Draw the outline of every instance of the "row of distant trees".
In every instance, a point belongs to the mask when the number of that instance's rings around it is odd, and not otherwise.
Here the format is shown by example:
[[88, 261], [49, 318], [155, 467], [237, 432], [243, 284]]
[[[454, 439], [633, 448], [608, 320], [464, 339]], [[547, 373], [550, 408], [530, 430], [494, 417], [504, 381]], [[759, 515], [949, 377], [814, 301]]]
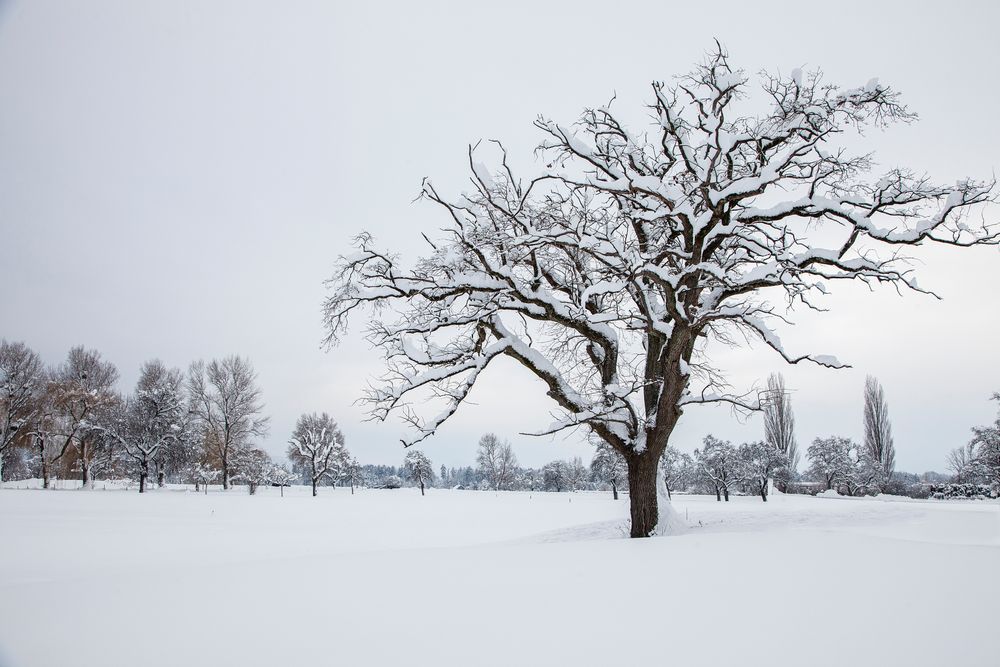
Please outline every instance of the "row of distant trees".
[[48, 367], [37, 353], [21, 342], [0, 341], [0, 478], [37, 477], [47, 489], [52, 477], [67, 478], [78, 474], [85, 488], [93, 485], [94, 477], [137, 480], [142, 493], [152, 479], [160, 487], [169, 481], [205, 485], [218, 481], [228, 490], [234, 480], [244, 482], [252, 494], [260, 484], [285, 485], [297, 480], [316, 485], [327, 480], [356, 484], [360, 481], [360, 464], [350, 456], [336, 422], [326, 414], [303, 414], [290, 438], [288, 452], [290, 467], [279, 465], [254, 442], [268, 433], [269, 419], [265, 416], [256, 374], [249, 360], [238, 356], [191, 364], [186, 373], [155, 360], [144, 363], [132, 393], [124, 395], [117, 391], [119, 370], [96, 350], [72, 347], [63, 363]]
[[[833, 489], [845, 495], [908, 494], [915, 488], [948, 481], [947, 475], [926, 472], [923, 476], [895, 471], [896, 453], [885, 391], [876, 378], [867, 377], [864, 389], [864, 440], [860, 444], [841, 436], [818, 437], [806, 450], [807, 469], [799, 473], [800, 454], [795, 436], [794, 413], [782, 376], [774, 374], [768, 380], [764, 405], [765, 439], [736, 445], [709, 435], [691, 455], [670, 447], [665, 450], [660, 465], [668, 495], [675, 491], [715, 494], [718, 500], [728, 500], [731, 492], [754, 494], [766, 501], [771, 482], [782, 491], [805, 481], [810, 489]], [[583, 489], [610, 489], [616, 499], [628, 488], [627, 466], [623, 456], [603, 442], [595, 442], [596, 452], [588, 469], [579, 458], [569, 461], [554, 461], [538, 469], [520, 467], [511, 445], [490, 432], [480, 439], [475, 467], [442, 468], [437, 476], [428, 462], [425, 483], [472, 489], [568, 491]], [[966, 447], [955, 450], [951, 457], [952, 482], [990, 482], [1000, 485], [1000, 416], [994, 426], [974, 429], [974, 440]], [[372, 486], [384, 486], [386, 478], [402, 484], [407, 480], [406, 465], [399, 469], [389, 466], [367, 466], [367, 482]]]

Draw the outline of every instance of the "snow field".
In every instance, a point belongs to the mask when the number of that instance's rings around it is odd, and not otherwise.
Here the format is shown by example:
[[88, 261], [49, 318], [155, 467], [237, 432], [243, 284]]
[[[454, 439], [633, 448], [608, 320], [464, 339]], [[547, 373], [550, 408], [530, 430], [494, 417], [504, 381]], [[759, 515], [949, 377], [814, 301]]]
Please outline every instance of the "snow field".
[[314, 500], [305, 488], [288, 489], [283, 499], [270, 487], [251, 497], [239, 489], [226, 493], [91, 491], [0, 490], [0, 664], [7, 666], [56, 665], [349, 664], [488, 665], [773, 664], [792, 655], [806, 665], [884, 665], [997, 664], [992, 642], [996, 601], [1000, 595], [1000, 505], [994, 502], [916, 502], [776, 496], [767, 503], [739, 496], [727, 504], [706, 496], [678, 496], [674, 505], [691, 526], [683, 535], [643, 540], [622, 539], [628, 504], [598, 493], [495, 493], [431, 489], [423, 499], [417, 490], [323, 490]]

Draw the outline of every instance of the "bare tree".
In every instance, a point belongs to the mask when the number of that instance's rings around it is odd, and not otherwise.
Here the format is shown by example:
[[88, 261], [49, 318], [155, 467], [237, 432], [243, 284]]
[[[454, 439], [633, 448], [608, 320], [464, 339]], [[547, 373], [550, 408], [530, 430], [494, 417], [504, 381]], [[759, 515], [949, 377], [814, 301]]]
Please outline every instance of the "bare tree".
[[317, 496], [317, 486], [322, 479], [327, 477], [337, 479], [349, 464], [349, 456], [344, 445], [345, 440], [337, 424], [326, 412], [319, 415], [313, 413], [300, 416], [292, 436], [287, 453], [293, 464], [305, 469], [310, 478], [313, 496]]
[[681, 452], [672, 446], [668, 446], [661, 459], [660, 466], [668, 498], [672, 498], [672, 491], [686, 486], [692, 482], [695, 472], [695, 464], [692, 456]]
[[[795, 427], [794, 415], [783, 376], [779, 373], [772, 373], [767, 380], [766, 400], [762, 401], [765, 430], [765, 442], [784, 456], [787, 461], [788, 473], [787, 477], [791, 478], [797, 470], [800, 457], [794, 431]], [[786, 486], [783, 479], [780, 483], [776, 480], [779, 490], [784, 492]]]
[[727, 441], [721, 441], [713, 436], [709, 435], [704, 438], [702, 450], [695, 450], [694, 457], [700, 476], [714, 488], [718, 501], [724, 500], [729, 502], [730, 486], [738, 480], [738, 462], [736, 449]]
[[[970, 444], [975, 448], [977, 465], [984, 475], [988, 476], [995, 489], [1000, 489], [1000, 412], [993, 425], [973, 428], [974, 437]], [[1000, 392], [992, 395], [993, 400], [1000, 401]]]
[[118, 371], [112, 363], [103, 360], [99, 352], [79, 346], [71, 349], [65, 363], [54, 372], [49, 390], [54, 409], [54, 418], [61, 444], [58, 454], [53, 457], [52, 462], [62, 459], [71, 451], [76, 455], [84, 489], [93, 487], [93, 474], [111, 462], [111, 441], [99, 426], [107, 418], [119, 399], [114, 390], [118, 377]]
[[28, 426], [39, 409], [39, 396], [45, 381], [45, 367], [39, 355], [23, 343], [0, 340], [0, 484], [3, 480], [3, 468], [4, 458], [17, 440], [25, 437], [28, 432]]
[[954, 481], [958, 483], [979, 482], [982, 476], [979, 472], [983, 469], [979, 466], [975, 442], [970, 442], [966, 446], [953, 449], [949, 454], [947, 458], [947, 463], [948, 469], [954, 473]]
[[271, 483], [271, 476], [275, 468], [270, 456], [263, 450], [257, 447], [249, 446], [242, 446], [233, 451], [232, 461], [235, 473], [232, 479], [246, 481], [249, 495], [255, 495], [259, 485]]
[[[824, 82], [819, 72], [761, 75], [759, 91], [769, 110], [751, 113], [744, 104], [751, 82], [720, 47], [686, 77], [654, 85], [649, 132], [631, 131], [608, 105], [586, 110], [573, 128], [540, 117], [545, 172], [525, 182], [513, 175], [504, 153], [492, 173], [469, 148], [472, 191], [448, 200], [427, 180], [422, 196], [443, 208], [448, 226], [423, 259], [407, 267], [363, 233], [356, 238], [356, 252], [341, 259], [324, 306], [329, 345], [339, 341], [354, 310], [369, 306], [399, 317], [372, 320], [367, 338], [386, 352], [389, 374], [365, 395], [377, 420], [399, 411], [415, 431], [406, 446], [430, 436], [456, 412], [489, 364], [503, 356], [521, 365], [543, 384], [562, 416], [540, 435], [582, 426], [624, 455], [628, 466], [633, 537], [649, 536], [658, 524], [657, 465], [683, 412], [691, 405], [720, 402], [751, 410], [761, 407], [747, 395], [729, 391], [721, 373], [708, 366], [712, 343], [736, 344], [748, 337], [759, 339], [788, 363], [807, 361], [833, 368], [844, 366], [831, 356], [787, 352], [773, 327], [789, 320], [789, 309], [775, 307], [768, 297], [784, 296], [789, 306], [813, 308], [832, 282], [852, 280], [921, 292], [898, 247], [934, 243], [962, 246], [997, 243], [1000, 233], [962, 213], [992, 199], [993, 184], [966, 180], [943, 187], [901, 168], [870, 178], [871, 156], [851, 154], [836, 141], [844, 131], [915, 120], [893, 89], [875, 80], [847, 90]], [[445, 405], [427, 420], [407, 406], [430, 392]]]
[[168, 448], [181, 446], [182, 441], [188, 434], [188, 411], [183, 390], [183, 376], [179, 369], [168, 369], [159, 359], [144, 363], [134, 394], [121, 403], [114, 412], [113, 418], [100, 428], [110, 435], [122, 448], [137, 470], [139, 478], [139, 493], [145, 492], [147, 481], [153, 468]]
[[598, 440], [596, 444], [596, 452], [591, 464], [592, 475], [596, 478], [611, 485], [614, 500], [619, 500], [619, 489], [627, 485], [627, 463], [622, 455], [602, 440]]
[[205, 445], [213, 456], [218, 459], [224, 489], [229, 490], [231, 457], [237, 449], [248, 446], [252, 437], [264, 437], [268, 430], [268, 418], [262, 415], [263, 405], [256, 382], [257, 377], [249, 361], [239, 356], [231, 356], [220, 360], [213, 360], [206, 365], [200, 361], [191, 365], [187, 382], [192, 414], [197, 418], [202, 430]]
[[270, 475], [271, 483], [279, 487], [281, 497], [283, 497], [283, 491], [286, 486], [291, 486], [292, 482], [296, 479], [297, 475], [283, 465], [273, 465]]
[[883, 471], [884, 478], [887, 482], [894, 471], [895, 463], [895, 450], [890, 422], [888, 414], [888, 407], [883, 388], [875, 377], [867, 375], [864, 394], [864, 416], [865, 446], [873, 460], [877, 462]]
[[768, 490], [769, 482], [776, 470], [787, 465], [787, 459], [784, 453], [780, 452], [771, 445], [763, 442], [756, 442], [752, 443], [744, 443], [737, 448], [737, 475], [741, 482], [749, 489], [760, 496], [765, 503], [768, 498]]
[[487, 433], [480, 438], [477, 456], [477, 463], [481, 472], [494, 490], [510, 489], [516, 478], [518, 463], [510, 444], [506, 442], [501, 442], [495, 434]]
[[425, 485], [433, 481], [434, 473], [432, 464], [428, 457], [422, 452], [418, 450], [410, 450], [405, 456], [402, 468], [406, 477], [418, 485], [421, 491], [421, 496], [425, 495]]
[[542, 469], [542, 477], [543, 485], [546, 490], [553, 490], [560, 492], [567, 488], [569, 474], [568, 465], [565, 461], [557, 460], [544, 465]]
[[354, 495], [356, 487], [361, 484], [364, 478], [362, 466], [357, 458], [351, 458], [342, 472], [341, 478], [350, 484], [351, 494]]

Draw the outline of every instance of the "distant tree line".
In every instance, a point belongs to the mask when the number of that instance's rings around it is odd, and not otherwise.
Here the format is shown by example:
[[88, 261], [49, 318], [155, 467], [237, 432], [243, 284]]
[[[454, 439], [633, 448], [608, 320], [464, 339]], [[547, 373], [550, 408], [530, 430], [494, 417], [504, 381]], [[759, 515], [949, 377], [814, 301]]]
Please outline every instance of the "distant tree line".
[[[0, 341], [0, 479], [40, 478], [45, 489], [53, 478], [79, 477], [84, 487], [91, 487], [95, 478], [136, 480], [141, 493], [151, 484], [188, 483], [198, 489], [217, 482], [225, 489], [240, 481], [253, 494], [260, 485], [286, 486], [295, 482], [310, 485], [314, 496], [323, 485], [382, 488], [437, 487], [466, 489], [547, 491], [610, 490], [616, 500], [629, 489], [626, 461], [620, 453], [602, 441], [594, 441], [595, 453], [588, 467], [581, 458], [554, 460], [538, 468], [520, 466], [510, 443], [489, 432], [479, 439], [475, 466], [436, 468], [423, 451], [408, 450], [400, 466], [362, 464], [350, 454], [337, 422], [326, 413], [301, 415], [286, 448], [289, 466], [276, 464], [255, 442], [268, 433], [268, 423], [252, 363], [239, 356], [191, 364], [186, 373], [154, 359], [143, 364], [134, 390], [125, 396], [116, 391], [119, 371], [97, 351], [74, 346], [60, 365], [48, 366], [25, 343]], [[838, 435], [816, 438], [806, 450], [809, 467], [800, 475], [792, 405], [781, 375], [770, 376], [763, 400], [764, 440], [734, 445], [709, 435], [691, 455], [667, 446], [659, 466], [668, 495], [678, 491], [713, 494], [722, 502], [733, 493], [756, 494], [766, 501], [771, 484], [781, 490], [834, 490], [847, 495], [886, 493], [929, 496], [928, 485], [948, 483], [1000, 487], [1000, 415], [993, 425], [975, 428], [972, 441], [948, 455], [952, 477], [931, 473], [919, 476], [895, 471], [895, 448], [884, 390], [875, 378], [867, 378], [864, 393], [864, 440], [861, 444]], [[966, 487], [936, 492], [949, 497], [971, 493]]]
[[269, 420], [265, 414], [256, 374], [249, 360], [239, 356], [191, 364], [186, 373], [155, 360], [144, 363], [133, 391], [123, 395], [116, 390], [120, 372], [97, 351], [79, 346], [71, 349], [62, 363], [48, 367], [37, 353], [22, 342], [0, 341], [0, 479], [40, 478], [45, 489], [53, 478], [79, 477], [84, 488], [92, 488], [95, 478], [137, 480], [139, 492], [145, 492], [150, 484], [187, 483], [198, 489], [217, 482], [226, 490], [235, 482], [243, 483], [253, 494], [261, 484], [284, 486], [298, 480], [315, 486], [330, 479], [353, 485], [361, 482], [360, 464], [350, 456], [336, 423], [326, 413], [301, 416], [291, 437], [288, 452], [291, 467], [277, 464], [256, 442], [268, 434]]

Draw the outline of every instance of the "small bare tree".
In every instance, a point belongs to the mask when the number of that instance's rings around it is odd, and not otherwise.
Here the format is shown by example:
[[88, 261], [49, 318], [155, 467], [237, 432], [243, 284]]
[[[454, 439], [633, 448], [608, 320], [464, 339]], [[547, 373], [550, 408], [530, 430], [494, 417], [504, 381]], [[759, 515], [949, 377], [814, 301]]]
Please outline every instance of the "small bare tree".
[[717, 496], [717, 501], [729, 501], [730, 486], [738, 480], [738, 461], [736, 449], [727, 441], [721, 441], [709, 434], [703, 441], [703, 447], [699, 450], [695, 449], [694, 458], [699, 476], [714, 488]]
[[261, 393], [256, 383], [257, 377], [250, 362], [239, 356], [231, 356], [220, 360], [213, 360], [206, 365], [200, 361], [191, 365], [188, 378], [188, 388], [191, 413], [195, 416], [202, 431], [203, 440], [210, 453], [218, 460], [221, 470], [223, 488], [228, 491], [230, 484], [230, 459], [236, 450], [249, 445], [251, 438], [267, 435], [269, 419], [261, 414], [264, 407], [260, 397]]
[[434, 475], [433, 466], [429, 458], [422, 452], [418, 450], [411, 450], [405, 455], [403, 466], [403, 471], [406, 478], [418, 485], [421, 491], [421, 496], [425, 495], [425, 484], [429, 484], [433, 481]]
[[494, 433], [487, 433], [480, 438], [477, 456], [477, 462], [479, 469], [494, 490], [508, 489], [512, 487], [516, 478], [518, 465], [517, 460], [509, 443], [500, 441]]
[[244, 446], [234, 450], [232, 460], [235, 473], [232, 479], [246, 481], [249, 495], [255, 495], [259, 485], [271, 483], [271, 476], [274, 471], [274, 464], [267, 452], [257, 447], [249, 446]]
[[39, 399], [45, 380], [45, 367], [39, 355], [23, 343], [0, 340], [0, 484], [3, 480], [3, 468], [4, 458], [17, 440], [23, 438], [27, 435], [31, 421], [40, 408]]
[[895, 469], [895, 450], [890, 421], [888, 414], [888, 407], [883, 388], [875, 377], [867, 375], [864, 394], [864, 420], [865, 446], [872, 459], [878, 464], [882, 471], [884, 480], [888, 481]]
[[349, 457], [344, 445], [344, 438], [337, 424], [326, 412], [319, 415], [313, 413], [300, 416], [292, 436], [287, 453], [291, 462], [308, 472], [312, 488], [312, 496], [316, 496], [318, 483], [326, 477], [337, 479], [346, 468], [349, 462]]
[[[712, 342], [732, 344], [756, 338], [789, 363], [810, 362], [833, 368], [844, 366], [832, 356], [787, 352], [775, 328], [790, 319], [789, 309], [772, 303], [774, 297], [812, 309], [832, 282], [852, 280], [921, 292], [899, 248], [934, 243], [959, 247], [998, 243], [1000, 232], [963, 214], [992, 198], [993, 184], [961, 179], [956, 185], [938, 185], [903, 168], [870, 178], [871, 155], [853, 155], [836, 140], [845, 132], [915, 120], [893, 89], [875, 79], [857, 87], [841, 88], [823, 81], [821, 73], [762, 74], [757, 92], [768, 108], [743, 106], [752, 82], [720, 46], [687, 76], [652, 85], [651, 128], [631, 130], [608, 104], [586, 110], [574, 127], [539, 118], [545, 172], [525, 181], [516, 177], [501, 150], [498, 169], [484, 167], [470, 148], [471, 191], [449, 199], [427, 181], [422, 196], [440, 206], [449, 224], [422, 259], [408, 266], [365, 234], [356, 237], [356, 252], [341, 258], [324, 311], [330, 345], [344, 335], [351, 313], [368, 306], [399, 317], [373, 319], [367, 338], [386, 352], [389, 374], [366, 396], [378, 420], [398, 411], [416, 431], [404, 445], [427, 439], [458, 410], [489, 365], [504, 356], [535, 376], [560, 412], [558, 420], [538, 435], [582, 426], [625, 456], [628, 469], [633, 537], [648, 537], [658, 525], [657, 473], [659, 460], [683, 412], [694, 404], [727, 403], [750, 410], [761, 407], [747, 395], [732, 392], [709, 362]], [[408, 407], [430, 392], [445, 404], [427, 420]]]
[[623, 456], [617, 451], [599, 439], [596, 443], [596, 452], [591, 464], [591, 470], [594, 477], [599, 480], [611, 485], [614, 501], [619, 499], [619, 489], [627, 485], [627, 465]]

